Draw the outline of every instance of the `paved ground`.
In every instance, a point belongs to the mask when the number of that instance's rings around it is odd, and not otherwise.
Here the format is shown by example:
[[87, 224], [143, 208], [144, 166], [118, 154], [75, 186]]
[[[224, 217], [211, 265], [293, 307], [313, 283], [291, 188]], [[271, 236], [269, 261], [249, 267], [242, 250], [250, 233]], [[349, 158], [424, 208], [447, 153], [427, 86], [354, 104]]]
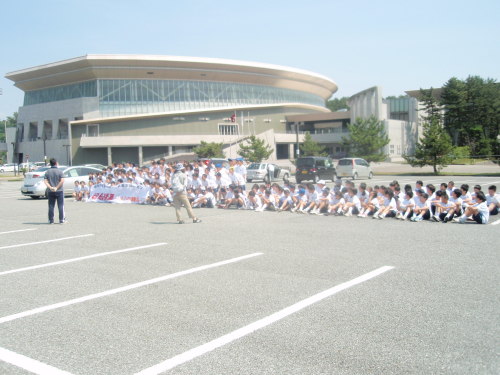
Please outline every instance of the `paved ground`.
[[[172, 208], [128, 205], [89, 204], [67, 201], [68, 225], [46, 225], [46, 200], [32, 200], [18, 197], [20, 182], [0, 182], [0, 374], [50, 373], [95, 374], [134, 374], [150, 368], [150, 373], [201, 374], [499, 374], [499, 238], [500, 225], [470, 225], [402, 222], [389, 219], [381, 221], [350, 218], [217, 210], [198, 210], [203, 224], [176, 225]], [[463, 182], [500, 185], [500, 178], [456, 178], [456, 184]], [[372, 183], [386, 183], [395, 177], [378, 176]], [[424, 182], [441, 182], [440, 178], [424, 178]], [[417, 178], [398, 178], [402, 184]]]

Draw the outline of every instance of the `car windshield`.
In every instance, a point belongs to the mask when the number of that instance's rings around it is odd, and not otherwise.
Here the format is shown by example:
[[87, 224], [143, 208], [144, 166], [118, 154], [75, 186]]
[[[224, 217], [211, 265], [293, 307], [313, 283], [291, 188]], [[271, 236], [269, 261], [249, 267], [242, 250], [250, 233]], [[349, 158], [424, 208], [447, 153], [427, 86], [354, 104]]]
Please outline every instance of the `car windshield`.
[[253, 163], [248, 167], [246, 168], [248, 169], [259, 169], [261, 164], [259, 163]]
[[314, 159], [310, 158], [302, 158], [297, 160], [297, 167], [309, 167], [314, 165]]
[[342, 159], [341, 161], [340, 159], [338, 165], [344, 166], [348, 166], [352, 165], [352, 160], [350, 159]]

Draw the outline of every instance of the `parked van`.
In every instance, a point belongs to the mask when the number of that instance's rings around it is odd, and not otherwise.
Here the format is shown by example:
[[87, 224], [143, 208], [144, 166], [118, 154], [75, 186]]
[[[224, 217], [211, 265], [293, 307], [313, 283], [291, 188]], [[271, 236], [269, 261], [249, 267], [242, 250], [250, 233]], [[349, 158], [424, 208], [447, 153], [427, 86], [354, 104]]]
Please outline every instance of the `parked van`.
[[328, 180], [335, 181], [336, 177], [336, 172], [332, 158], [326, 157], [319, 157], [311, 156], [309, 157], [302, 157], [297, 159], [296, 164], [296, 182], [299, 183], [305, 180], [311, 180], [316, 183], [319, 180]]
[[339, 178], [346, 177], [352, 178], [354, 180], [358, 178], [366, 178], [370, 179], [374, 176], [371, 168], [369, 164], [366, 160], [359, 158], [343, 158], [338, 161], [336, 172]]

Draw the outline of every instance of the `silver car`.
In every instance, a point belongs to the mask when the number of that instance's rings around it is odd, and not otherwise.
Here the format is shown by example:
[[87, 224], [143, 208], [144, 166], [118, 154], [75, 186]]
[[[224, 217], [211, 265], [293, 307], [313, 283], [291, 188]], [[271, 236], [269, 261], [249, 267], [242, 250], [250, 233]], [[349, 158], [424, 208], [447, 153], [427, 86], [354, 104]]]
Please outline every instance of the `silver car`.
[[[34, 199], [37, 199], [41, 197], [47, 197], [47, 188], [44, 181], [45, 172], [51, 167], [42, 167], [35, 171], [26, 173], [23, 185], [21, 188], [21, 192], [24, 196], [28, 196]], [[58, 168], [63, 171], [64, 179], [64, 183], [63, 188], [66, 195], [71, 195], [73, 191], [75, 181], [84, 181], [88, 184], [88, 174], [93, 173], [102, 172], [99, 169], [86, 166], [59, 166]]]
[[269, 180], [268, 165], [271, 163], [253, 163], [247, 167], [247, 182], [251, 182], [256, 180], [260, 180], [268, 183], [274, 181], [282, 181], [290, 179], [290, 170], [279, 166], [275, 164], [271, 164], [274, 168], [274, 172], [270, 182]]
[[371, 167], [367, 161], [363, 159], [359, 158], [344, 158], [339, 160], [336, 170], [338, 178], [347, 177], [351, 178], [354, 180], [360, 177], [365, 177], [370, 179], [373, 177], [373, 173]]

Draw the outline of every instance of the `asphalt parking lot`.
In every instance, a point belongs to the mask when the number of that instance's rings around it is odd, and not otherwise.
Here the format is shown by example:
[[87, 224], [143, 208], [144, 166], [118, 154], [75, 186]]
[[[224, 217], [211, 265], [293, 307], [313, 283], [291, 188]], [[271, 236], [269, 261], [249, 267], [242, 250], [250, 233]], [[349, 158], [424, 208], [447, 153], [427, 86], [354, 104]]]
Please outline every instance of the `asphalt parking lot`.
[[[235, 210], [199, 209], [200, 224], [175, 225], [174, 208], [132, 205], [96, 204], [66, 201], [68, 224], [47, 225], [47, 200], [33, 200], [19, 195], [20, 182], [0, 181], [0, 374], [205, 374], [499, 374], [499, 281], [500, 217], [492, 217], [489, 225], [420, 222], [412, 223], [390, 219], [378, 220]], [[500, 177], [423, 177], [424, 182], [437, 184], [452, 179], [458, 184], [500, 185]], [[386, 184], [396, 177], [377, 176], [370, 184]], [[418, 177], [400, 177], [400, 184], [413, 183]]]

